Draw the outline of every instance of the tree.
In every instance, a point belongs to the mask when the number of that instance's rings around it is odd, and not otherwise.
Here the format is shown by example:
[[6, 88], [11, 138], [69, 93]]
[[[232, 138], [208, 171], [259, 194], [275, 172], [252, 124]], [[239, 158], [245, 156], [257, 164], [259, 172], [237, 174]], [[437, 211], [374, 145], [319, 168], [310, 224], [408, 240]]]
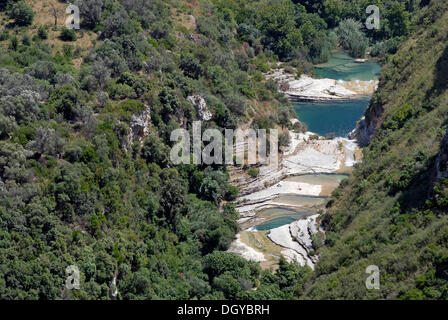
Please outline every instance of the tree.
[[278, 121], [279, 123], [282, 127], [282, 129], [289, 126], [291, 122], [290, 123], [291, 114], [290, 116], [290, 111], [288, 107], [282, 107], [278, 109]]
[[361, 29], [363, 25], [359, 22], [352, 19], [347, 19], [342, 21], [336, 30], [340, 42], [344, 49], [349, 50], [350, 55], [354, 57], [363, 57], [366, 49], [368, 45], [368, 41], [365, 35]]
[[79, 8], [80, 12], [80, 16], [82, 19], [81, 23], [88, 28], [93, 29], [100, 22], [103, 6], [103, 0], [78, 0], [76, 3]]
[[402, 36], [406, 36], [409, 31], [409, 14], [405, 11], [405, 7], [403, 3], [393, 2], [391, 9], [388, 12], [386, 17], [388, 22], [388, 31], [391, 37]]
[[6, 116], [14, 117], [18, 124], [22, 124], [36, 120], [38, 118], [40, 110], [39, 103], [40, 105], [41, 96], [37, 93], [33, 91], [29, 90], [23, 90], [18, 96], [14, 97], [6, 95], [0, 99], [0, 113], [2, 113]]
[[161, 173], [160, 177], [163, 182], [162, 188], [160, 192], [160, 205], [163, 211], [165, 217], [170, 224], [175, 227], [179, 218], [185, 203], [186, 199], [186, 194], [185, 181], [181, 179], [176, 169], [164, 169]]
[[263, 32], [266, 37], [264, 41], [281, 58], [288, 58], [294, 49], [302, 45], [302, 41], [300, 34], [296, 28], [295, 15], [295, 10], [291, 0], [278, 0], [276, 1], [263, 1], [259, 13], [259, 21], [258, 28]]
[[55, 7], [53, 3], [50, 4], [51, 10], [51, 14], [53, 15], [54, 21], [54, 28], [57, 28], [58, 22], [58, 16], [62, 14], [64, 14], [64, 10], [63, 12], [60, 8]]
[[60, 35], [60, 39], [63, 41], [74, 41], [77, 39], [75, 31], [64, 26], [61, 31]]
[[50, 128], [38, 128], [36, 131], [36, 135], [35, 139], [28, 144], [27, 148], [31, 150], [35, 151], [41, 154], [46, 154], [54, 156], [61, 154], [65, 141], [61, 138], [60, 133]]
[[151, 132], [146, 139], [143, 146], [142, 151], [142, 157], [149, 163], [156, 163], [162, 167], [166, 167], [169, 163], [169, 157], [170, 149], [166, 146], [158, 135], [152, 132]]
[[194, 79], [198, 79], [200, 76], [202, 72], [202, 68], [201, 64], [199, 60], [193, 56], [189, 54], [181, 56], [181, 61], [179, 65], [179, 66], [184, 72], [185, 75]]
[[130, 24], [130, 19], [128, 13], [123, 10], [115, 13], [107, 18], [104, 24], [104, 31], [101, 37], [107, 38], [118, 37], [122, 35], [132, 33], [132, 27]]
[[15, 20], [15, 23], [20, 26], [26, 26], [31, 25], [35, 14], [34, 13], [32, 9], [25, 1], [22, 0], [18, 2], [12, 5], [12, 6], [9, 13], [9, 18]]
[[340, 0], [326, 0], [323, 4], [323, 16], [324, 20], [328, 23], [328, 28], [333, 28], [337, 27], [340, 21], [343, 11], [344, 7], [344, 3]]
[[107, 84], [110, 80], [111, 76], [111, 72], [104, 62], [100, 57], [99, 59], [94, 62], [91, 67], [90, 70], [91, 73], [96, 80], [99, 85], [99, 88], [103, 89]]

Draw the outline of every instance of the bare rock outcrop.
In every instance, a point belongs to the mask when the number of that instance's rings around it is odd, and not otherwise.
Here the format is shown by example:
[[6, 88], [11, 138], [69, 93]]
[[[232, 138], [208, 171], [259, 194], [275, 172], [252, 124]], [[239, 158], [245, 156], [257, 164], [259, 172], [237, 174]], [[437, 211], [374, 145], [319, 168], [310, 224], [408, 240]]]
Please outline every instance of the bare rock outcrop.
[[308, 265], [313, 268], [318, 259], [318, 255], [313, 255], [314, 247], [311, 238], [312, 235], [318, 232], [319, 228], [317, 224], [317, 219], [318, 215], [314, 215], [307, 218], [296, 221], [288, 225], [285, 225], [271, 230], [268, 235], [269, 239], [281, 247], [285, 248], [281, 253], [290, 261], [297, 261], [302, 266]]
[[213, 115], [209, 109], [203, 97], [199, 95], [190, 95], [192, 96], [188, 96], [186, 100], [196, 107], [197, 113], [198, 111], [199, 120], [204, 121], [209, 121], [212, 119]]
[[272, 79], [279, 84], [280, 91], [284, 93], [291, 101], [322, 101], [345, 100], [356, 98], [362, 96], [372, 95], [375, 91], [378, 84], [378, 80], [362, 81], [358, 80], [348, 81], [329, 79], [315, 79], [308, 75], [302, 74], [297, 80], [294, 75], [285, 71], [284, 69], [279, 69], [266, 74], [264, 75], [268, 79]]
[[137, 141], [141, 143], [149, 132], [149, 127], [151, 119], [150, 111], [151, 112], [149, 105], [145, 105], [145, 110], [140, 114], [133, 114], [130, 123], [130, 131], [128, 137], [128, 145], [131, 145]]

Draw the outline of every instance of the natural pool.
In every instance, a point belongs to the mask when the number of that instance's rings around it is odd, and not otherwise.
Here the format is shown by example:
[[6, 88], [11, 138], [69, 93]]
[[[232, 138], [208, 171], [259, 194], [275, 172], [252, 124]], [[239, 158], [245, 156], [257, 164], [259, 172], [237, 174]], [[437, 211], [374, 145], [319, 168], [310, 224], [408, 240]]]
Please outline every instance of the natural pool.
[[310, 196], [296, 195], [283, 195], [278, 197], [277, 197], [272, 201], [274, 202], [287, 205], [291, 205], [312, 206], [321, 205], [325, 203], [327, 198], [323, 197]]
[[315, 212], [314, 211], [306, 208], [297, 210], [279, 207], [272, 207], [274, 208], [265, 209], [260, 212], [260, 215], [269, 220], [257, 225], [252, 229], [255, 231], [261, 231], [273, 229], [293, 222], [311, 215]]
[[[323, 205], [327, 201], [326, 197], [294, 195], [283, 195], [272, 200], [280, 205], [278, 206], [260, 210], [257, 215], [266, 220], [262, 223], [257, 225], [252, 229], [255, 231], [261, 231], [268, 230], [282, 226], [307, 217], [316, 213], [318, 207]], [[289, 205], [290, 206], [302, 206], [304, 207], [292, 208], [285, 207]]]
[[[370, 102], [370, 97], [360, 98], [360, 99], [344, 101], [315, 102], [302, 102], [294, 103], [294, 107], [300, 120], [308, 125], [308, 130], [323, 136], [330, 133], [334, 133], [338, 137], [346, 137], [354, 128], [358, 120], [362, 117]], [[380, 66], [377, 62], [371, 61], [362, 63], [358, 63], [345, 52], [337, 51], [330, 59], [327, 63], [315, 66], [316, 78], [327, 78], [339, 80], [372, 80], [378, 77], [380, 72]]]
[[300, 120], [301, 121], [306, 123], [309, 131], [313, 132], [322, 136], [333, 132], [338, 137], [346, 137], [355, 127], [358, 120], [363, 116], [364, 112], [369, 105], [370, 97], [367, 97], [362, 99], [343, 101], [317, 102], [302, 102], [294, 103], [294, 108]]
[[349, 81], [352, 80], [361, 80], [368, 81], [379, 77], [381, 67], [376, 61], [369, 61], [362, 63], [357, 62], [344, 51], [336, 51], [329, 60], [329, 61], [323, 64], [316, 65], [314, 69], [316, 78], [326, 78]]

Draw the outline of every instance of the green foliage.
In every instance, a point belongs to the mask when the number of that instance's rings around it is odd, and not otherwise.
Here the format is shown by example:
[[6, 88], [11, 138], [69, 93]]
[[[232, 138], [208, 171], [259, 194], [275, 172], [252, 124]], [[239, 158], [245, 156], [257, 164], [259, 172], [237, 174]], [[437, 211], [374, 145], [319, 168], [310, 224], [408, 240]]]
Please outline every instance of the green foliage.
[[11, 7], [9, 11], [9, 18], [14, 20], [17, 25], [22, 26], [27, 26], [32, 24], [33, 20], [35, 14], [32, 9], [25, 1], [21, 0], [22, 1], [15, 2]]
[[368, 41], [361, 29], [362, 26], [361, 23], [351, 19], [346, 20], [342, 21], [336, 30], [340, 42], [343, 48], [349, 51], [350, 55], [357, 58], [360, 57], [364, 57], [366, 49], [368, 45]]
[[[387, 276], [394, 277], [400, 287], [406, 277], [412, 282], [416, 274], [415, 291], [406, 284], [398, 293], [400, 298], [446, 298], [446, 231], [441, 217], [447, 201], [445, 182], [437, 183], [426, 206], [406, 208], [407, 198], [419, 200], [424, 190], [413, 188], [425, 184], [435, 151], [422, 145], [435, 146], [434, 139], [424, 139], [418, 148], [409, 136], [394, 136], [413, 128], [409, 123], [423, 119], [427, 134], [434, 137], [443, 115], [434, 116], [438, 100], [392, 102], [385, 123], [380, 132], [382, 139], [371, 146], [366, 161], [354, 175], [355, 182], [347, 182], [351, 199], [343, 191], [328, 207], [334, 214], [323, 219], [330, 229], [327, 237], [313, 236], [313, 244], [322, 256], [316, 272], [281, 260], [277, 271], [261, 270], [258, 264], [226, 252], [238, 231], [238, 214], [232, 204], [223, 204], [238, 197], [238, 189], [230, 185], [226, 168], [221, 166], [172, 165], [169, 160], [170, 133], [180, 126], [189, 130], [199, 111], [185, 98], [200, 94], [213, 114], [213, 119], [202, 124], [208, 128], [235, 128], [254, 114], [252, 128], [290, 127], [289, 118], [295, 116], [274, 82], [262, 77], [278, 60], [286, 61], [302, 73], [312, 72], [311, 62], [325, 61], [336, 44], [333, 28], [350, 16], [359, 21], [365, 19], [362, 4], [346, 0], [311, 1], [270, 0], [244, 1], [201, 1], [192, 7], [196, 18], [196, 30], [180, 27], [177, 15], [185, 4], [159, 0], [127, 1], [78, 0], [82, 31], [61, 29], [60, 39], [74, 43], [58, 46], [50, 41], [46, 29], [25, 1], [0, 1], [1, 7], [13, 21], [1, 33], [0, 76], [0, 298], [5, 299], [111, 299], [112, 281], [117, 274], [118, 299], [289, 299], [320, 294], [341, 297], [338, 286], [342, 281], [331, 275], [331, 271], [346, 267], [394, 241], [421, 249], [424, 268], [417, 268], [417, 259], [408, 252], [420, 252], [413, 247], [394, 247], [383, 265]], [[378, 46], [378, 55], [395, 53], [416, 23], [409, 20], [412, 5], [396, 6], [386, 0], [384, 30], [366, 33], [369, 39], [382, 41], [384, 47]], [[370, 226], [354, 227], [362, 237], [358, 240], [339, 233], [363, 212], [389, 206]], [[384, 76], [390, 83], [419, 72], [407, 69], [410, 63], [404, 54], [398, 53], [398, 58], [390, 60]], [[81, 270], [81, 290], [63, 292], [66, 267], [74, 264]], [[409, 240], [409, 234], [423, 228], [439, 238]], [[438, 24], [427, 33], [434, 42], [447, 30]], [[397, 141], [410, 144], [396, 156], [389, 153]], [[326, 282], [321, 291], [314, 281], [321, 276]], [[401, 256], [403, 251], [408, 255], [396, 264], [393, 256]], [[280, 145], [287, 144], [287, 135], [280, 135]], [[381, 201], [366, 197], [366, 191], [377, 196]], [[255, 178], [259, 171], [254, 168], [247, 172]], [[426, 75], [421, 82], [426, 86], [431, 77]], [[398, 90], [387, 87], [388, 97]], [[307, 130], [303, 124], [297, 124], [296, 130]], [[348, 205], [338, 211], [339, 201]], [[426, 87], [429, 97], [435, 92]], [[336, 254], [326, 247], [335, 246]], [[442, 89], [445, 81], [437, 81]]]
[[70, 29], [66, 27], [63, 27], [60, 34], [59, 38], [63, 41], [75, 41], [77, 38], [76, 33], [74, 29]]
[[257, 177], [259, 173], [259, 169], [257, 168], [250, 168], [247, 172], [249, 176], [253, 177], [251, 178], [255, 178]]
[[47, 31], [45, 27], [40, 26], [38, 29], [38, 37], [43, 40], [46, 40], [48, 37]]

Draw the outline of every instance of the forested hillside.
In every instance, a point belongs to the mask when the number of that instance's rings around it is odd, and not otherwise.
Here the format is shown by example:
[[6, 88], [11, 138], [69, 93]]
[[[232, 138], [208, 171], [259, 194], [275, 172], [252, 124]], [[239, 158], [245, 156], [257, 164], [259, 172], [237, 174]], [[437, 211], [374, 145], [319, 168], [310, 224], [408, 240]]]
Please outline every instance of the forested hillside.
[[[446, 166], [447, 153], [446, 136], [448, 113], [447, 73], [448, 69], [448, 26], [447, 1], [434, 0], [416, 16], [417, 27], [406, 43], [401, 46], [396, 55], [390, 57], [383, 69], [379, 88], [367, 112], [367, 121], [376, 132], [370, 144], [364, 151], [363, 163], [358, 165], [353, 175], [344, 186], [335, 191], [333, 202], [323, 220], [327, 231], [326, 247], [322, 250], [320, 260], [310, 282], [306, 284], [304, 298], [397, 299], [446, 299], [448, 295], [448, 220], [447, 216], [448, 184]], [[365, 270], [368, 265], [378, 265], [380, 272], [381, 290], [366, 290], [364, 282], [367, 277]]]
[[[154, 0], [76, 0], [81, 14], [81, 30], [65, 28], [67, 2], [52, 0], [0, 0], [0, 263], [0, 299], [271, 299], [364, 297], [364, 266], [375, 263], [381, 268], [383, 288], [369, 297], [443, 297], [446, 265], [445, 183], [435, 180], [431, 172], [445, 132], [446, 107], [446, 3], [434, 0], [427, 9], [427, 1], [374, 1], [385, 14], [380, 31], [364, 30], [365, 9], [372, 1], [328, 0], [324, 1]], [[288, 127], [294, 112], [273, 81], [266, 81], [262, 75], [280, 61], [302, 72], [312, 73], [312, 63], [325, 61], [338, 44], [358, 58], [368, 50], [388, 63], [372, 108], [384, 108], [386, 114], [375, 138], [365, 153], [365, 160], [345, 187], [337, 191], [334, 202], [324, 221], [329, 233], [315, 275], [311, 270], [281, 261], [277, 271], [261, 271], [259, 265], [225, 251], [238, 231], [236, 210], [228, 202], [235, 199], [239, 191], [229, 184], [226, 166], [174, 166], [169, 159], [171, 131], [180, 127], [190, 130], [194, 120], [204, 120], [201, 128], [235, 128], [242, 123], [265, 129]], [[80, 290], [65, 290], [66, 268], [73, 264], [81, 270]], [[213, 118], [208, 119], [201, 107], [203, 101]], [[408, 35], [412, 38], [393, 56]]]
[[[244, 47], [232, 31], [236, 25], [232, 12], [215, 8], [208, 2], [201, 4], [178, 1], [115, 1], [87, 0], [78, 2], [81, 13], [81, 31], [64, 28], [66, 3], [54, 1], [2, 1], [0, 47], [0, 294], [2, 299], [156, 299], [233, 298], [259, 284], [260, 267], [235, 255], [224, 253], [237, 231], [236, 213], [231, 204], [218, 207], [222, 200], [233, 200], [239, 191], [227, 183], [228, 177], [225, 167], [172, 166], [169, 159], [171, 131], [181, 126], [189, 130], [193, 121], [202, 117], [194, 101], [203, 99], [214, 120], [203, 123], [203, 128], [234, 128], [248, 117], [246, 109], [267, 111], [262, 115], [273, 125], [278, 122], [277, 111], [291, 118], [289, 105], [272, 84], [262, 82], [260, 69], [265, 68], [268, 58], [261, 47]], [[76, 265], [81, 273], [81, 290], [65, 291], [66, 267]], [[284, 296], [277, 284], [275, 296]]]

